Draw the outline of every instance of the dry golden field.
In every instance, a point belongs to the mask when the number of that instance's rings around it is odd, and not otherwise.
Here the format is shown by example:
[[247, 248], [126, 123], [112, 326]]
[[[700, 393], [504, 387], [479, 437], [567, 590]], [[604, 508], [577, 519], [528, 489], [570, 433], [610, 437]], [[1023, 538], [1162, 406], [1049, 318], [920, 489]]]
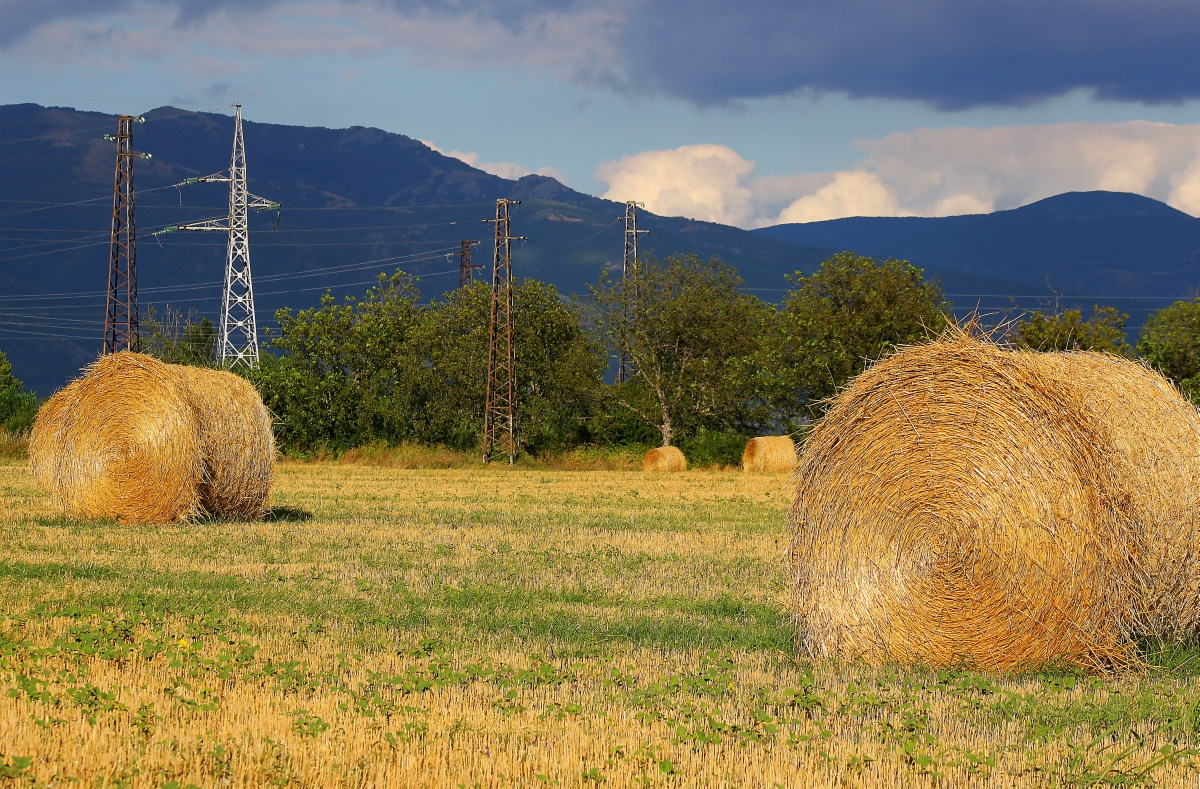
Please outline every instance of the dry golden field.
[[705, 471], [654, 475], [637, 472], [491, 468], [421, 470], [327, 463], [282, 465], [269, 522], [136, 526], [63, 520], [31, 482], [26, 464], [0, 465], [0, 602], [0, 786], [171, 787], [538, 787], [672, 787], [1197, 785], [1200, 651], [1150, 656], [1155, 667], [1123, 677], [1096, 678], [1054, 670], [1007, 679], [980, 674], [808, 663], [796, 659], [786, 612], [782, 556], [787, 495], [784, 476]]

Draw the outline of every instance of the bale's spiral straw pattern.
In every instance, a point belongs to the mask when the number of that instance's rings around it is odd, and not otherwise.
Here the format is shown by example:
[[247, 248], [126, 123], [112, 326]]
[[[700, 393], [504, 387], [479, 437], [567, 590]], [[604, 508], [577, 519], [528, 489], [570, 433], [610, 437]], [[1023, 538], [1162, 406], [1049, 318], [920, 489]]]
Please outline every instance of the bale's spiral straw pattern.
[[34, 480], [55, 495], [69, 515], [86, 518], [110, 517], [129, 522], [164, 522], [193, 517], [200, 512], [199, 485], [204, 471], [199, 446], [200, 427], [194, 411], [168, 365], [139, 354], [123, 353], [103, 357], [88, 367], [84, 375], [58, 392], [41, 407], [30, 436], [29, 453]]
[[67, 513], [76, 517], [108, 517], [134, 523], [178, 521], [207, 513], [221, 517], [247, 519], [260, 516], [265, 509], [274, 469], [274, 446], [270, 417], [253, 387], [232, 373], [166, 364], [146, 355], [124, 352], [103, 357], [42, 406], [30, 436], [29, 454], [35, 482], [53, 493]]
[[642, 471], [660, 471], [673, 472], [686, 470], [687, 464], [686, 458], [678, 448], [671, 446], [654, 448], [645, 454], [642, 466]]
[[807, 441], [797, 469], [789, 557], [802, 644], [811, 654], [946, 666], [965, 663], [996, 671], [1059, 661], [1096, 669], [1135, 661], [1134, 637], [1141, 635], [1179, 636], [1196, 625], [1197, 573], [1192, 512], [1199, 453], [1193, 410], [1163, 378], [1127, 361], [1097, 354], [1038, 354], [1011, 352], [955, 331], [937, 343], [905, 349], [864, 372], [837, 398]]
[[758, 472], [776, 473], [793, 471], [797, 464], [797, 455], [794, 441], [788, 436], [768, 436], [752, 438], [748, 441], [742, 457], [742, 470], [749, 473]]
[[210, 514], [233, 519], [256, 519], [265, 512], [273, 478], [275, 451], [271, 418], [257, 391], [244, 379], [228, 371], [182, 366], [172, 366], [197, 414], [200, 428], [199, 441], [204, 464], [204, 473], [200, 488], [201, 506]]

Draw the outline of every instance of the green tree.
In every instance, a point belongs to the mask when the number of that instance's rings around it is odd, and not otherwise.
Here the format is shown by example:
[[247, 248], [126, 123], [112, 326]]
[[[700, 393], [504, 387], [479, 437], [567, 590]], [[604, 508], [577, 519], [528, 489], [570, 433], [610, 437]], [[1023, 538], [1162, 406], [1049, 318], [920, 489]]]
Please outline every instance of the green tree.
[[[374, 442], [394, 443], [409, 440], [468, 449], [478, 446], [482, 432], [491, 300], [490, 288], [483, 284], [450, 292], [443, 299], [421, 307], [415, 282], [399, 271], [360, 298], [339, 302], [327, 294], [319, 307], [294, 313], [287, 309], [276, 312], [280, 329], [268, 344], [277, 354], [264, 354], [260, 368], [253, 376], [268, 406], [279, 418], [279, 440], [284, 447], [301, 450], [342, 449]], [[602, 360], [582, 329], [579, 311], [563, 303], [553, 287], [530, 279], [514, 282], [516, 376], [518, 387], [518, 427], [523, 444], [533, 452], [576, 443], [586, 438], [588, 421], [599, 386]]]
[[309, 450], [321, 448], [342, 449], [378, 440], [397, 442], [414, 436], [412, 395], [417, 392], [422, 370], [413, 345], [421, 317], [418, 291], [410, 276], [398, 271], [390, 277], [380, 274], [379, 283], [360, 299], [348, 297], [340, 303], [327, 292], [317, 307], [294, 312], [286, 308], [276, 311], [279, 333], [269, 338], [269, 347], [281, 354], [278, 358], [265, 353], [259, 369], [252, 376], [269, 408], [279, 417], [279, 439], [282, 446]]
[[165, 362], [197, 366], [214, 367], [217, 363], [217, 332], [214, 323], [194, 309], [185, 314], [168, 306], [162, 315], [151, 305], [140, 321], [140, 350]]
[[694, 254], [670, 256], [660, 263], [652, 259], [640, 262], [635, 287], [626, 288], [607, 273], [591, 288], [593, 313], [599, 333], [614, 353], [623, 354], [631, 366], [631, 380], [617, 389], [616, 402], [657, 430], [664, 447], [704, 429], [736, 431], [755, 421], [755, 399], [747, 389], [745, 358], [753, 353], [772, 310], [741, 290], [743, 282], [735, 270], [715, 258], [706, 262]]
[[785, 298], [769, 339], [763, 344], [755, 360], [760, 390], [766, 394], [778, 422], [794, 424], [806, 417], [819, 416], [824, 402], [870, 363], [904, 345], [918, 343], [944, 326], [950, 308], [937, 281], [926, 281], [922, 270], [906, 261], [889, 258], [883, 261], [844, 251], [824, 261], [810, 277], [797, 272], [788, 278], [796, 286]]
[[4, 354], [0, 351], [0, 426], [7, 432], [18, 432], [30, 429], [36, 417], [38, 407], [37, 398], [33, 393], [24, 391], [23, 383], [13, 375], [12, 365]]
[[[563, 301], [554, 287], [530, 278], [514, 281], [514, 338], [518, 400], [518, 427], [521, 444], [533, 453], [577, 444], [589, 438], [588, 425], [599, 391], [603, 360], [596, 347], [583, 330], [581, 310]], [[479, 282], [473, 286], [452, 291], [426, 309], [418, 351], [423, 361], [424, 377], [417, 420], [420, 440], [465, 449], [477, 447], [481, 441], [485, 400], [491, 301], [491, 288]]]
[[1176, 302], [1149, 316], [1142, 329], [1137, 347], [1138, 354], [1178, 385], [1183, 393], [1196, 403], [1200, 405], [1200, 300]]
[[1050, 313], [1036, 312], [1017, 322], [1010, 333], [1009, 341], [1016, 347], [1040, 351], [1063, 351], [1082, 350], [1106, 352], [1132, 358], [1133, 350], [1126, 339], [1125, 328], [1129, 316], [1121, 313], [1113, 307], [1095, 305], [1089, 319], [1085, 321], [1080, 310], [1055, 311]]

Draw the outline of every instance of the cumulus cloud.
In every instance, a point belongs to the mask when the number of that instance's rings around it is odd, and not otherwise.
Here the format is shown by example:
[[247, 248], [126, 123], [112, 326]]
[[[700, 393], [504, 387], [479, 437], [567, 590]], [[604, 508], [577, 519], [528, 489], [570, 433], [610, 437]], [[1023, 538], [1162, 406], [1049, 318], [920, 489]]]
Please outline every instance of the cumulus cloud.
[[[526, 64], [575, 82], [636, 93], [667, 94], [703, 104], [805, 92], [923, 101], [942, 108], [1023, 105], [1076, 90], [1092, 91], [1100, 99], [1168, 103], [1200, 98], [1199, 16], [1194, 0], [915, 0], [848, 0], [835, 4], [816, 0], [764, 0], [748, 5], [716, 0], [540, 0], [281, 0], [249, 4], [220, 0], [10, 0], [0, 4], [0, 46], [11, 46], [47, 26], [65, 25], [80, 34], [77, 43], [88, 48], [104, 45], [105, 36], [82, 36], [102, 26], [114, 32], [146, 9], [162, 9], [170, 21], [152, 31], [160, 36], [186, 26], [192, 45], [254, 52], [268, 50], [296, 56], [338, 48], [356, 39], [362, 52], [393, 50], [419, 62], [446, 68]], [[243, 28], [257, 27], [252, 37], [207, 22], [219, 14], [237, 14]]]
[[562, 183], [566, 183], [565, 177], [557, 169], [547, 166], [531, 169], [521, 164], [514, 162], [491, 162], [481, 161], [480, 154], [473, 152], [464, 152], [456, 150], [445, 151], [431, 141], [421, 139], [421, 142], [433, 150], [446, 156], [460, 160], [472, 167], [508, 180], [517, 180], [527, 175], [534, 174], [553, 178]]
[[755, 208], [753, 196], [748, 183], [755, 170], [755, 162], [743, 160], [733, 149], [720, 145], [705, 144], [685, 146], [671, 150], [644, 152], [601, 164], [597, 171], [597, 178], [608, 186], [603, 198], [620, 201], [635, 200], [643, 201], [652, 212], [736, 225], [743, 225], [753, 220]]
[[809, 222], [853, 216], [944, 216], [1012, 208], [1067, 191], [1109, 190], [1133, 192], [1163, 201], [1187, 213], [1200, 216], [1200, 126], [1133, 122], [1117, 124], [1076, 123], [1018, 127], [922, 129], [859, 142], [865, 156], [850, 170], [827, 173], [758, 176], [755, 164], [724, 145], [694, 145], [671, 150], [645, 152], [600, 164], [596, 177], [608, 186], [604, 197], [616, 200], [641, 199], [652, 212], [754, 227], [787, 222]]
[[1200, 149], [1200, 125], [1177, 125], [1142, 122], [1112, 124], [1072, 123], [1017, 127], [922, 129], [859, 143], [867, 154], [861, 165], [878, 176], [905, 209], [920, 215], [941, 215], [957, 212], [954, 207], [972, 205], [977, 211], [1011, 208], [1066, 191], [1097, 190], [1128, 191], [1159, 199], [1187, 211], [1177, 194], [1179, 175], [1192, 165]]
[[802, 223], [849, 216], [895, 216], [907, 213], [900, 208], [894, 194], [883, 184], [878, 175], [862, 170], [855, 170], [835, 173], [831, 182], [811, 194], [798, 198], [782, 211], [778, 217], [779, 223]]

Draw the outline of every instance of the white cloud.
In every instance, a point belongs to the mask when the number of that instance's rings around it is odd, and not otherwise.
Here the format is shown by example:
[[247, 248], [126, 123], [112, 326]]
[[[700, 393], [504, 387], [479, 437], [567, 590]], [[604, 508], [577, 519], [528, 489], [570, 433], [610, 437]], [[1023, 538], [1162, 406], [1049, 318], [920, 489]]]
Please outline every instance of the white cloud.
[[456, 150], [445, 151], [434, 143], [428, 140], [421, 139], [420, 141], [433, 150], [446, 156], [458, 159], [475, 168], [508, 180], [517, 180], [527, 175], [534, 174], [553, 178], [564, 184], [566, 183], [565, 176], [555, 168], [547, 166], [531, 169], [521, 164], [514, 162], [482, 162], [479, 154], [474, 152], [464, 152]]
[[1109, 124], [1079, 123], [987, 128], [920, 129], [860, 143], [867, 155], [860, 165], [878, 176], [896, 196], [902, 209], [921, 215], [945, 215], [970, 205], [994, 209], [1012, 208], [1067, 191], [1107, 190], [1135, 192], [1186, 209], [1173, 198], [1173, 179], [1191, 163], [1200, 147], [1200, 125], [1176, 125], [1142, 122]]
[[1200, 215], [1200, 126], [1133, 122], [1114, 124], [1071, 123], [1020, 127], [921, 129], [858, 142], [865, 155], [854, 167], [840, 172], [757, 176], [754, 164], [726, 146], [695, 145], [669, 150], [644, 152], [600, 164], [596, 177], [608, 186], [604, 197], [617, 200], [642, 199], [651, 211], [752, 227], [787, 222], [806, 222], [852, 216], [944, 216], [1009, 209], [1064, 192], [1096, 190], [1127, 191], [1158, 199], [1192, 215]]
[[778, 218], [779, 223], [803, 223], [852, 216], [895, 216], [903, 214], [894, 196], [875, 174], [860, 170], [837, 172], [832, 181], [811, 194], [797, 199], [781, 212]]
[[1177, 177], [1172, 180], [1172, 189], [1169, 199], [1170, 204], [1194, 216], [1200, 216], [1200, 149], [1196, 156], [1187, 167]]
[[671, 150], [645, 152], [602, 163], [597, 170], [597, 178], [609, 187], [602, 197], [619, 201], [640, 200], [651, 212], [743, 226], [753, 221], [755, 214], [755, 200], [749, 185], [755, 169], [754, 162], [743, 159], [727, 146], [704, 144], [685, 146]]

